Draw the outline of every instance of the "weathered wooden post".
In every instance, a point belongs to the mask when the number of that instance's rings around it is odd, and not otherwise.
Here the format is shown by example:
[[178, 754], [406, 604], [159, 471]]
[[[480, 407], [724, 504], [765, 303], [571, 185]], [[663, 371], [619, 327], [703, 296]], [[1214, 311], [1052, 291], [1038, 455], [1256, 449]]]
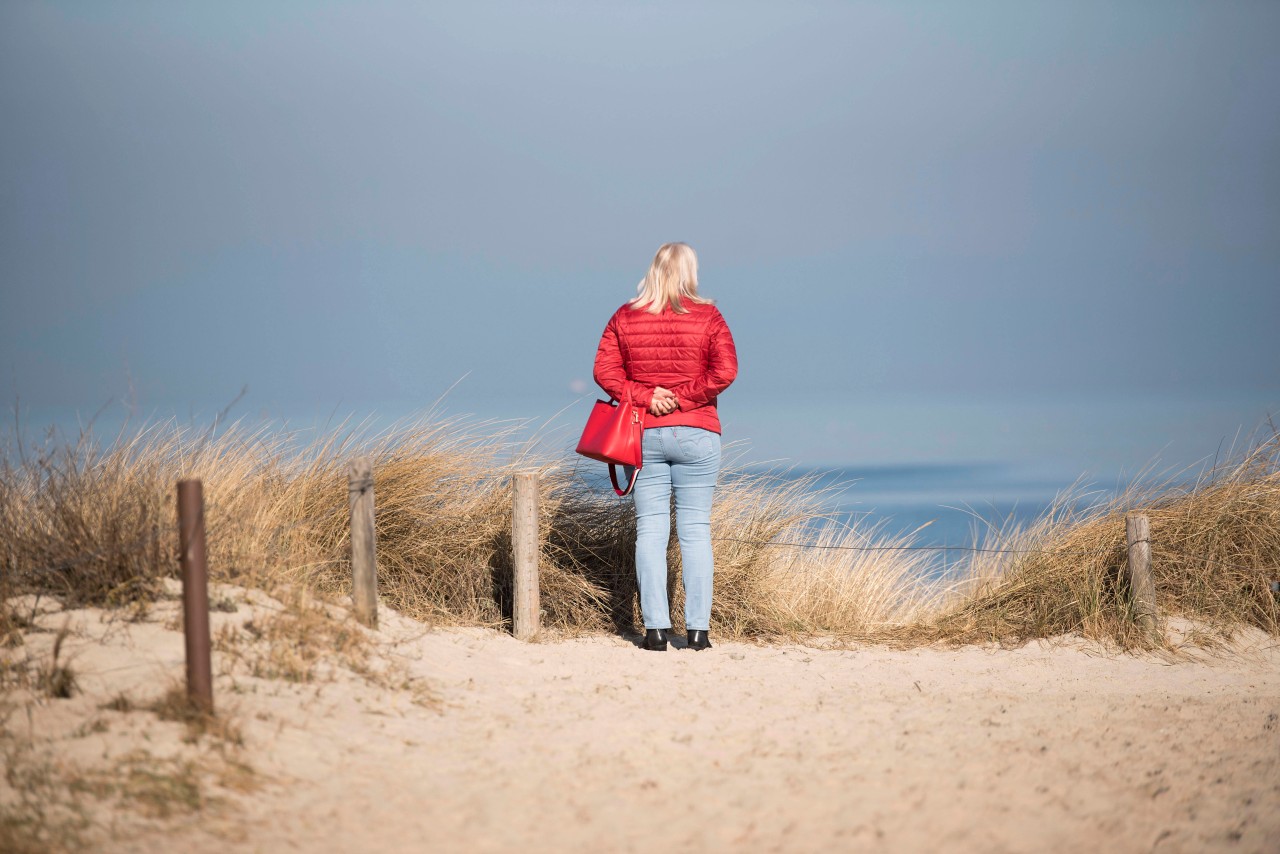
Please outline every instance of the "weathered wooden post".
[[351, 559], [353, 578], [353, 607], [357, 619], [367, 627], [377, 628], [377, 593], [375, 511], [372, 463], [367, 457], [358, 457], [351, 462], [349, 468], [349, 492]]
[[207, 583], [206, 544], [203, 511], [202, 481], [187, 479], [177, 483], [180, 560], [183, 578], [183, 608], [188, 698], [195, 706], [207, 712], [213, 712], [209, 610]]
[[513, 476], [513, 511], [512, 538], [514, 577], [513, 614], [513, 634], [517, 639], [528, 640], [538, 633], [540, 611], [538, 565], [538, 475], [533, 472], [520, 472]]
[[1150, 528], [1148, 516], [1139, 514], [1126, 515], [1126, 528], [1128, 555], [1128, 583], [1132, 606], [1137, 622], [1150, 639], [1155, 640], [1159, 636], [1158, 615], [1154, 584], [1151, 573]]

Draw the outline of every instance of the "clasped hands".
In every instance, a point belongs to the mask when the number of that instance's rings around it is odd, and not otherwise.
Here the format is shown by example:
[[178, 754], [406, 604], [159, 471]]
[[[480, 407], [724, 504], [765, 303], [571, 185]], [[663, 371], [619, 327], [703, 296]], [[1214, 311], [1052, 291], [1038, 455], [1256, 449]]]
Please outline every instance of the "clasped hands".
[[674, 411], [678, 408], [677, 399], [673, 392], [662, 387], [656, 387], [648, 410], [655, 416], [661, 416], [666, 415]]

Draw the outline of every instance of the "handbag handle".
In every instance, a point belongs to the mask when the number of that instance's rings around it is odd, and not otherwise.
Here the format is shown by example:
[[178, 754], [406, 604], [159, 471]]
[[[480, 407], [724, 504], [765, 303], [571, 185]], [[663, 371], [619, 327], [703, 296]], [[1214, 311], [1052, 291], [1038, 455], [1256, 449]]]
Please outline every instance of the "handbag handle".
[[620, 486], [617, 474], [617, 464], [610, 463], [609, 466], [610, 479], [616, 494], [620, 497], [624, 497], [632, 492], [638, 479], [638, 475], [640, 471], [640, 467], [634, 467], [630, 478], [625, 488]]
[[[630, 494], [634, 489], [641, 466], [634, 467], [625, 488], [620, 485], [617, 470], [617, 464], [610, 463], [609, 468], [610, 480], [615, 493], [620, 497], [624, 497]], [[624, 379], [623, 392], [632, 407], [632, 423], [637, 423], [641, 425], [641, 430], [643, 435], [645, 410], [638, 408], [627, 382]], [[620, 405], [623, 399], [619, 398], [614, 398]]]
[[[626, 380], [623, 381], [623, 391], [628, 401], [634, 406], [635, 404], [634, 397], [630, 392], [630, 390]], [[622, 396], [615, 396], [611, 394], [609, 399], [612, 401], [616, 401], [620, 404], [623, 400]]]
[[[610, 480], [615, 493], [620, 497], [624, 497], [630, 494], [634, 489], [641, 466], [635, 466], [625, 488], [620, 485], [617, 470], [617, 464], [610, 462], [609, 467]], [[629, 386], [624, 379], [623, 392], [628, 402], [632, 405], [632, 423], [640, 423], [642, 434], [644, 427], [644, 416], [648, 410], [638, 409]], [[620, 405], [623, 398], [610, 395], [611, 401], [615, 401]]]

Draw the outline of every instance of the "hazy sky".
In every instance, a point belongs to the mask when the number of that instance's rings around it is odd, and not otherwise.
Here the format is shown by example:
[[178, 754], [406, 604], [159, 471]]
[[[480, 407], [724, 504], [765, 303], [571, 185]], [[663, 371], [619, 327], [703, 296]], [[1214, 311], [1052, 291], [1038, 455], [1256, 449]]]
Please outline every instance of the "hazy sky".
[[[1097, 444], [1137, 466], [1172, 440], [1210, 454], [1223, 434], [1280, 404], [1280, 5], [1274, 2], [852, 3], [7, 3], [0, 9], [0, 387], [40, 412], [93, 409], [132, 388], [141, 410], [213, 413], [249, 385], [240, 413], [302, 417], [334, 410], [401, 413], [429, 404], [463, 375], [449, 406], [488, 415], [543, 417], [582, 397], [598, 335], [612, 310], [629, 297], [661, 242], [685, 239], [700, 252], [703, 291], [717, 299], [738, 340], [743, 375], [722, 401], [728, 438], [754, 439], [763, 454], [826, 462], [1036, 453], [1049, 441], [1069, 442], [1082, 466]], [[1134, 390], [1147, 404], [1112, 405]]]

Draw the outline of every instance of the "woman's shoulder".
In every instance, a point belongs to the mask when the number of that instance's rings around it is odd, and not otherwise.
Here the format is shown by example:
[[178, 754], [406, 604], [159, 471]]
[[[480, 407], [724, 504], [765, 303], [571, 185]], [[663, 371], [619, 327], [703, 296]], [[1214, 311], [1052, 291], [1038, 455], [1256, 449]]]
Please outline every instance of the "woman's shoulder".
[[689, 313], [696, 317], [705, 324], [720, 323], [724, 323], [724, 318], [720, 310], [715, 304], [708, 302], [708, 303], [689, 304]]
[[609, 325], [617, 326], [624, 322], [629, 315], [633, 312], [633, 307], [629, 301], [623, 304], [614, 311], [609, 320]]
[[718, 320], [723, 321], [723, 316], [715, 304], [687, 301], [683, 303], [684, 312], [677, 312], [668, 306], [660, 312], [655, 313], [636, 306], [633, 301], [628, 301], [620, 306], [612, 315], [611, 322], [620, 323], [638, 319], [643, 323], [647, 323], [684, 318], [702, 323], [712, 322]]

